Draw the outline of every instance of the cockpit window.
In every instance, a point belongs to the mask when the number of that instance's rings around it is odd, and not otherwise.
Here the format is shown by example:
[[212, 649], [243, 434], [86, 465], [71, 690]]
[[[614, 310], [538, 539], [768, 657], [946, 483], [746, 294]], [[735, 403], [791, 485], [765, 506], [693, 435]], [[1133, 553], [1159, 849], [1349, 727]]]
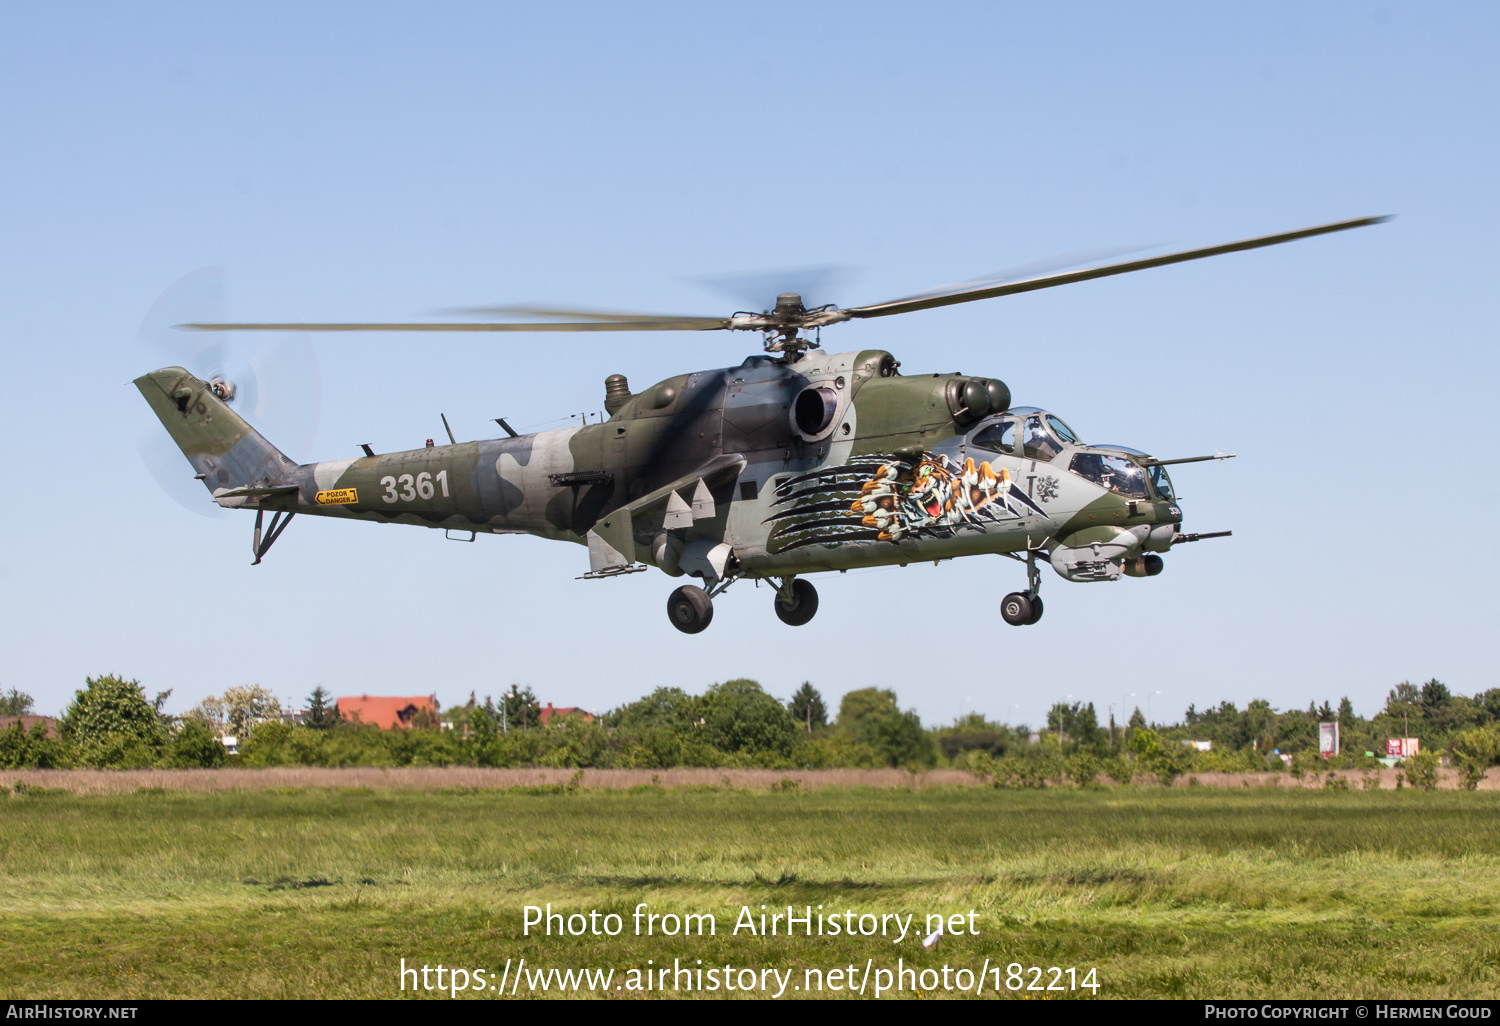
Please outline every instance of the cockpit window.
[[1058, 418], [1048, 413], [1045, 418], [1055, 434], [1065, 443], [1078, 443], [1078, 439], [1068, 426]]
[[1015, 422], [1009, 420], [990, 425], [977, 432], [972, 441], [974, 446], [997, 452], [1013, 453], [1015, 446]]
[[1158, 498], [1171, 502], [1175, 501], [1172, 485], [1164, 467], [1158, 466], [1153, 466], [1148, 469], [1152, 485]]
[[1049, 460], [1061, 450], [1062, 446], [1044, 425], [1042, 416], [1034, 415], [1027, 418], [1024, 425], [1023, 448], [1024, 456], [1030, 459]]
[[[1071, 459], [1070, 470], [1083, 478], [1128, 498], [1147, 499], [1146, 475], [1143, 469], [1126, 458], [1098, 453], [1079, 453]], [[1155, 472], [1161, 468], [1152, 468]]]

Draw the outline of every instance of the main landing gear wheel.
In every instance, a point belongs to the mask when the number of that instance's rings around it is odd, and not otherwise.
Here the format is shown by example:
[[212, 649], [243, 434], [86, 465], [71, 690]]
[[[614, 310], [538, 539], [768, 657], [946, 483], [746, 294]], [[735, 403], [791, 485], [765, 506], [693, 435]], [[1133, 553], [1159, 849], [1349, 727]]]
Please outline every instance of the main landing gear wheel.
[[1029, 599], [1031, 607], [1031, 614], [1025, 622], [1028, 625], [1032, 625], [1038, 622], [1041, 618], [1043, 614], [1043, 602], [1039, 595], [1032, 595]]
[[713, 617], [713, 609], [712, 602], [702, 588], [690, 585], [677, 588], [668, 597], [667, 610], [669, 618], [674, 627], [687, 634], [696, 634], [708, 627]]
[[1001, 605], [1001, 616], [1009, 624], [1016, 626], [1026, 625], [1035, 621], [1031, 618], [1033, 614], [1032, 601], [1025, 593], [1010, 593], [1003, 598]]
[[792, 626], [799, 626], [808, 623], [814, 616], [818, 608], [818, 595], [813, 585], [799, 577], [791, 583], [792, 602], [786, 603], [779, 592], [775, 599], [774, 604], [776, 615], [785, 623]]

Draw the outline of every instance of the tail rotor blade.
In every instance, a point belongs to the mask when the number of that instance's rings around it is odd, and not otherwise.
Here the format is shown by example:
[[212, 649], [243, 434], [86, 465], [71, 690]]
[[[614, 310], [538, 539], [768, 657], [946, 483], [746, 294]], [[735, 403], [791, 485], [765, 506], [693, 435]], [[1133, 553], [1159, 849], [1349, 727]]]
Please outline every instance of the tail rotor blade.
[[215, 504], [205, 484], [194, 477], [193, 467], [160, 425], [156, 425], [155, 430], [140, 437], [137, 446], [142, 462], [148, 473], [167, 497], [189, 511], [210, 519], [226, 519], [230, 513]]
[[186, 273], [161, 293], [142, 320], [136, 335], [137, 344], [159, 363], [180, 365], [205, 378], [224, 373], [228, 368], [227, 339], [223, 332], [182, 332], [174, 327], [186, 320], [223, 321], [226, 307], [226, 273], [222, 266], [208, 266]]
[[320, 413], [321, 377], [316, 349], [309, 334], [288, 332], [274, 336], [270, 343], [263, 346], [248, 366], [245, 377], [249, 387], [236, 404], [241, 415], [264, 436], [289, 456], [300, 459], [307, 456], [314, 441]]
[[[321, 389], [319, 364], [311, 336], [303, 332], [283, 332], [267, 337], [238, 337], [232, 346], [225, 331], [182, 331], [178, 325], [193, 321], [217, 323], [224, 319], [227, 276], [224, 267], [204, 267], [180, 277], [159, 296], [141, 322], [136, 338], [143, 357], [155, 365], [176, 363], [206, 381], [221, 375], [236, 386], [232, 407], [264, 436], [290, 455], [309, 453], [318, 423]], [[168, 496], [185, 508], [210, 518], [228, 515], [212, 502], [203, 483], [192, 478], [192, 466], [158, 424], [137, 445], [146, 470]]]

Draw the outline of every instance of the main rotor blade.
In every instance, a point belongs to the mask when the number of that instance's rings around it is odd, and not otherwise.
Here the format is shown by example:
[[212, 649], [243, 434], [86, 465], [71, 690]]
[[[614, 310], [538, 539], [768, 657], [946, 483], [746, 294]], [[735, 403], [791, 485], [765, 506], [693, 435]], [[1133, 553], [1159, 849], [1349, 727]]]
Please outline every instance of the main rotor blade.
[[731, 322], [725, 318], [664, 318], [633, 321], [605, 321], [578, 323], [515, 323], [493, 322], [467, 323], [450, 322], [414, 323], [190, 323], [176, 326], [183, 329], [195, 331], [298, 331], [321, 332], [563, 332], [586, 331], [684, 331], [728, 329]]
[[1160, 244], [1115, 247], [1065, 253], [1015, 266], [976, 278], [947, 284], [906, 297], [904, 301], [968, 292], [979, 288], [1033, 278], [1072, 267], [1160, 247]]
[[707, 321], [720, 319], [686, 315], [648, 314], [625, 313], [591, 310], [568, 310], [523, 306], [482, 307], [460, 308], [441, 312], [452, 314], [491, 315], [520, 315], [556, 318], [574, 318], [585, 321], [624, 322], [636, 323], [643, 322], [660, 323], [684, 321]]
[[1387, 221], [1390, 216], [1377, 216], [1335, 223], [1284, 233], [1073, 272], [1068, 272], [998, 285], [985, 285], [940, 295], [925, 294], [879, 304], [846, 309], [842, 312], [853, 318], [878, 317], [1026, 292], [1098, 278], [1282, 243]]

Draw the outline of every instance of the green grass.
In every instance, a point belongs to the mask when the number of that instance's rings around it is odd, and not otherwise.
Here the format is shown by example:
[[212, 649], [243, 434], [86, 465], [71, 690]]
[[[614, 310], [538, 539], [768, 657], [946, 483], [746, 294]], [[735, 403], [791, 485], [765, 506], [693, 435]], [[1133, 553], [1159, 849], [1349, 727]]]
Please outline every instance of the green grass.
[[[672, 961], [787, 971], [850, 965], [980, 968], [982, 963], [1097, 968], [1100, 997], [1490, 997], [1500, 976], [1500, 794], [1128, 788], [1015, 792], [982, 789], [751, 791], [734, 789], [342, 792], [311, 787], [304, 790], [73, 796], [49, 791], [0, 798], [0, 997], [384, 997], [398, 995], [398, 961], [501, 970], [509, 957], [537, 968], [613, 967], [618, 971]], [[979, 937], [948, 936], [935, 952], [878, 938], [730, 936], [741, 905], [914, 914], [913, 934], [928, 913], [978, 911]], [[620, 938], [522, 936], [522, 906], [551, 902], [555, 912], [617, 912], [627, 926]], [[717, 937], [632, 937], [630, 913], [640, 901], [656, 912], [715, 912]]]

